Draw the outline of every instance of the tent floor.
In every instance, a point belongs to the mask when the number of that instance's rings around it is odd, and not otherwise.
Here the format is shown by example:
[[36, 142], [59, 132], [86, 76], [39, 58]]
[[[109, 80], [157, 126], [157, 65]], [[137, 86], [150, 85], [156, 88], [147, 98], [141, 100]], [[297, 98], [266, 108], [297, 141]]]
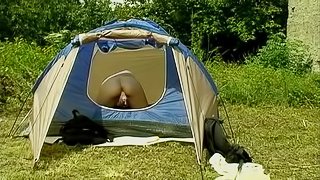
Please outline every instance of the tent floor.
[[[141, 146], [154, 144], [163, 142], [174, 141], [185, 142], [194, 143], [194, 139], [192, 138], [161, 138], [157, 136], [145, 137], [139, 137], [127, 136], [124, 136], [120, 137], [116, 137], [113, 142], [107, 142], [102, 144], [94, 145], [98, 147], [109, 146], [120, 146], [137, 145], [141, 145]], [[53, 144], [59, 142], [59, 139], [62, 137], [60, 136], [47, 136], [45, 140], [45, 143], [49, 144]]]

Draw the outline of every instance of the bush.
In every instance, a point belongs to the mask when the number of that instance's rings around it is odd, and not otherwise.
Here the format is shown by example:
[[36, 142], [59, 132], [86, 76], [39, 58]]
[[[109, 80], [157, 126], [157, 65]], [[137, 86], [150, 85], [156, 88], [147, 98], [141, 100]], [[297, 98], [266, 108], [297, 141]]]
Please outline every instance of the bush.
[[56, 49], [51, 47], [41, 48], [35, 45], [35, 43], [27, 43], [25, 40], [17, 39], [13, 42], [0, 42], [0, 113], [5, 111], [12, 112], [16, 111], [21, 106], [27, 95], [30, 91], [33, 84], [36, 78], [41, 72], [48, 62], [54, 55], [57, 52]]
[[320, 75], [310, 73], [303, 75], [298, 75], [289, 71], [281, 69], [267, 68], [257, 64], [241, 65], [243, 66], [221, 63], [208, 63], [206, 65], [209, 71], [217, 84], [221, 97], [227, 102], [233, 104], [244, 104], [250, 106], [282, 106], [299, 107], [303, 106], [310, 107], [320, 107]]
[[303, 74], [311, 71], [312, 64], [312, 60], [310, 55], [308, 52], [308, 48], [302, 42], [295, 40], [288, 41], [283, 33], [279, 33], [272, 36], [267, 42], [266, 46], [260, 49], [257, 56], [252, 56], [247, 59], [247, 63], [251, 63], [251, 62], [262, 65], [262, 66], [277, 69], [286, 69], [291, 71], [297, 74]]
[[57, 49], [61, 49], [67, 45], [67, 44], [71, 42], [71, 40], [78, 34], [75, 32], [71, 32], [68, 30], [62, 30], [57, 33], [52, 33], [44, 37], [44, 39], [47, 45], [51, 46]]
[[43, 38], [49, 34], [59, 32], [63, 30], [68, 30], [72, 32], [84, 32], [100, 26], [104, 24], [104, 22], [112, 19], [112, 10], [110, 6], [111, 2], [108, 0], [71, 0], [67, 1], [63, 0], [53, 0], [49, 1], [43, 0], [17, 0], [13, 1], [5, 0], [3, 3], [1, 0], [0, 11], [0, 40], [7, 38], [11, 40], [15, 37], [20, 37], [27, 40], [36, 42], [44, 46], [45, 42]]
[[265, 44], [268, 36], [275, 33], [282, 32], [286, 32], [286, 21], [288, 13], [288, 0], [262, 0], [258, 3], [255, 1], [218, 0], [209, 0], [207, 1], [198, 1], [200, 2], [205, 2], [201, 4], [201, 9], [192, 13], [192, 29], [191, 33], [192, 37], [192, 47], [197, 55], [202, 59], [206, 59], [219, 54], [223, 56], [224, 61], [229, 62], [243, 62], [244, 58], [243, 57], [251, 53], [255, 53], [258, 48]]

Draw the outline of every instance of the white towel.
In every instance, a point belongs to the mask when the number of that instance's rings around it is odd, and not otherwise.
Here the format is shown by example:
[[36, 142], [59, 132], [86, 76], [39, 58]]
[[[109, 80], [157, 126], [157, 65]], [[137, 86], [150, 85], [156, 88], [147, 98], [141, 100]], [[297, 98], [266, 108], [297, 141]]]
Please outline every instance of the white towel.
[[210, 158], [209, 162], [216, 172], [222, 176], [216, 178], [215, 180], [270, 180], [270, 176], [264, 173], [264, 169], [261, 164], [253, 163], [244, 163], [240, 172], [238, 172], [238, 163], [227, 163], [222, 155], [218, 153], [216, 153]]

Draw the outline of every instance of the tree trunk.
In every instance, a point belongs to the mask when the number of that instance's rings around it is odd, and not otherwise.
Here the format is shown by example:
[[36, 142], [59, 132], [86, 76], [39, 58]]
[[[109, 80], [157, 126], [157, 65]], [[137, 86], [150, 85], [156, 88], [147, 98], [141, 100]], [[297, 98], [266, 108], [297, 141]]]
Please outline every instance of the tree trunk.
[[287, 35], [288, 39], [295, 39], [300, 40], [306, 45], [310, 46], [310, 53], [313, 60], [313, 71], [320, 72], [320, 0], [288, 0], [288, 5], [289, 11], [287, 29]]

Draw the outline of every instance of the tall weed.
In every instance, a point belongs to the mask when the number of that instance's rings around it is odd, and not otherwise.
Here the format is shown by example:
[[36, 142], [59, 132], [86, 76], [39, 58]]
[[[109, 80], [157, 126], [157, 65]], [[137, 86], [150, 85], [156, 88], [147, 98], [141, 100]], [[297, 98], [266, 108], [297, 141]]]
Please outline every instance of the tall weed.
[[42, 48], [38, 46], [34, 43], [30, 43], [20, 39], [17, 39], [13, 42], [0, 42], [0, 113], [5, 112], [3, 111], [9, 112], [16, 111], [20, 107], [22, 103], [25, 99], [37, 77], [48, 62], [54, 55], [57, 52], [55, 48], [48, 47]]
[[277, 69], [286, 69], [291, 71], [297, 74], [303, 74], [311, 71], [312, 63], [312, 59], [310, 53], [308, 53], [308, 47], [301, 42], [297, 40], [287, 40], [284, 34], [278, 33], [272, 36], [267, 42], [266, 46], [260, 49], [257, 55], [255, 56], [248, 57], [246, 61], [248, 63], [252, 63], [259, 64], [265, 67]]
[[251, 106], [273, 106], [277, 105], [295, 107], [299, 107], [303, 106], [310, 107], [320, 107], [320, 74], [309, 73], [302, 75], [298, 75], [291, 71], [282, 69], [267, 68], [257, 64], [241, 65], [242, 66], [229, 64], [208, 62], [206, 66], [217, 84], [221, 97], [225, 99], [228, 103], [235, 104], [243, 104]]

